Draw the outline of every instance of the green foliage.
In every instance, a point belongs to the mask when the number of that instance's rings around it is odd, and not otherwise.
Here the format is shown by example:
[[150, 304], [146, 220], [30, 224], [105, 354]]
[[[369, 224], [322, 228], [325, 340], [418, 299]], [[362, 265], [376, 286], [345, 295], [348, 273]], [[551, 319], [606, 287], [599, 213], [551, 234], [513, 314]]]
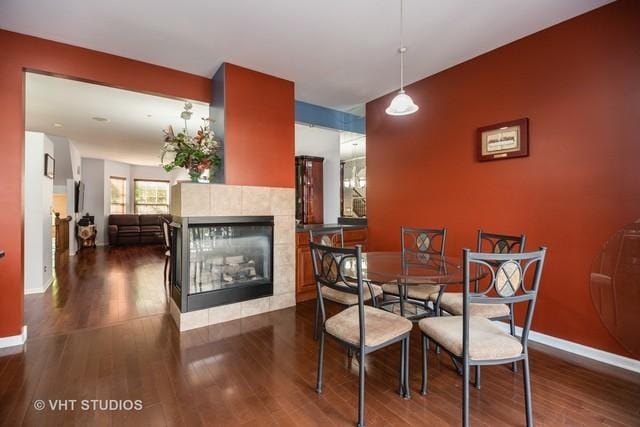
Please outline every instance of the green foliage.
[[[185, 119], [185, 127], [183, 131], [175, 135], [171, 126], [164, 130], [165, 138], [165, 143], [162, 153], [161, 160], [163, 169], [168, 172], [176, 168], [185, 168], [189, 170], [189, 174], [193, 179], [197, 179], [207, 168], [211, 177], [215, 172], [220, 166], [222, 161], [217, 153], [219, 149], [219, 144], [214, 138], [214, 134], [210, 127], [212, 120], [209, 118], [202, 118], [202, 124], [194, 137], [188, 133], [187, 122], [190, 118], [192, 114], [190, 110], [192, 107], [190, 103], [186, 103], [184, 110], [181, 114], [181, 118]], [[165, 156], [172, 160], [166, 161], [165, 162]]]

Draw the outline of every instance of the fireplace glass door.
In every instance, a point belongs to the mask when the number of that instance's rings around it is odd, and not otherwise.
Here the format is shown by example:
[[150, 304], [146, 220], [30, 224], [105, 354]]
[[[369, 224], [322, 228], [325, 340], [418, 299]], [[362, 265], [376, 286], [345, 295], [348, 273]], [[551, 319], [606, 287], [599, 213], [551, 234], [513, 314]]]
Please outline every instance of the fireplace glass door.
[[272, 281], [272, 227], [267, 225], [243, 224], [225, 225], [189, 224], [189, 294], [195, 294]]

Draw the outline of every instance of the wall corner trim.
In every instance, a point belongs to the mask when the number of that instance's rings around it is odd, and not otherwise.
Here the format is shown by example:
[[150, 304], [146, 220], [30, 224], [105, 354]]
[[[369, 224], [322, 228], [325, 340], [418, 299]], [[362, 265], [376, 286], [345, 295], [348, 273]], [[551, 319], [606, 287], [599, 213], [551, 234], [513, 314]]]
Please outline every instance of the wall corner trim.
[[[640, 360], [636, 360], [631, 358], [608, 352], [563, 339], [555, 337], [531, 330], [528, 336], [530, 340], [536, 342], [570, 353], [600, 362], [634, 372], [640, 373]], [[495, 322], [506, 332], [509, 332], [509, 324], [500, 321]], [[516, 326], [516, 334], [520, 335], [522, 332], [522, 328]]]
[[48, 281], [43, 287], [37, 288], [30, 288], [24, 287], [24, 293], [25, 295], [36, 294], [40, 294], [46, 292], [46, 291], [52, 284], [55, 278], [51, 277]]
[[27, 339], [27, 327], [25, 324], [22, 328], [21, 334], [13, 336], [5, 337], [0, 337], [0, 348], [3, 348], [23, 345]]

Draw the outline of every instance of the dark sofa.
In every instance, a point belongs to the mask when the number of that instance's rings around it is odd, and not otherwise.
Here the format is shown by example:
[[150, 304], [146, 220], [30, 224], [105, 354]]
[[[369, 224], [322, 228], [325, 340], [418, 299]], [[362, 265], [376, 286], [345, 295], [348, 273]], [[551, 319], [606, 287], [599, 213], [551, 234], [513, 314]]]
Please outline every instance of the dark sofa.
[[108, 228], [109, 244], [114, 245], [141, 244], [160, 244], [164, 242], [162, 225], [161, 222], [163, 217], [171, 221], [172, 216], [168, 214], [117, 214], [109, 216]]

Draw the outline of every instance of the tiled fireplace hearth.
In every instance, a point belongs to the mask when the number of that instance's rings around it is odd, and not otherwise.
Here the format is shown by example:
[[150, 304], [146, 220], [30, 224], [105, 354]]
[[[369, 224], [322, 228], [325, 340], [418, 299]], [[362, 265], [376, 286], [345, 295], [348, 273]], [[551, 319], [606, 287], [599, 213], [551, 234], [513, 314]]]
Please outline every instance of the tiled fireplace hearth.
[[280, 188], [189, 183], [180, 183], [172, 187], [171, 213], [180, 225], [175, 234], [184, 242], [191, 260], [174, 269], [178, 276], [172, 278], [171, 315], [181, 331], [218, 323], [262, 313], [295, 305], [295, 209], [293, 188]]

